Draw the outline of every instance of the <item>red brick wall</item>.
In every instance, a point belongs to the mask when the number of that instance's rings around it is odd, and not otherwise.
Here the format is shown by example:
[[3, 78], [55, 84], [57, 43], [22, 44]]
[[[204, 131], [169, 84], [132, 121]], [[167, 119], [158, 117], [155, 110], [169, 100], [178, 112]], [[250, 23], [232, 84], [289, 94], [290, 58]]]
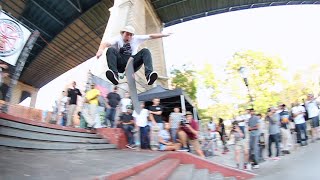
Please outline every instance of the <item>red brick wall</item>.
[[118, 150], [119, 149], [123, 149], [126, 148], [125, 146], [128, 142], [124, 132], [122, 129], [118, 128], [100, 128], [96, 130], [97, 134], [101, 135], [101, 136], [109, 141], [109, 143], [117, 145]]
[[7, 114], [17, 117], [31, 120], [38, 121], [42, 121], [42, 111], [38, 109], [26, 107], [19, 105], [14, 105], [10, 104], [8, 108], [8, 110]]

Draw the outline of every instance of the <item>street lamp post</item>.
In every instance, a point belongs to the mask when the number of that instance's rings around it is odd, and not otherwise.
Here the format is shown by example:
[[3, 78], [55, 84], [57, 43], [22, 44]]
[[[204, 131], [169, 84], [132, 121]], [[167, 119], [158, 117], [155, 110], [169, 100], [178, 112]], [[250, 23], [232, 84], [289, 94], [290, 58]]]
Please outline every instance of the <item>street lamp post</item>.
[[241, 67], [240, 66], [239, 71], [240, 74], [243, 79], [248, 91], [248, 94], [250, 99], [250, 103], [252, 108], [254, 107], [253, 102], [253, 98], [251, 94], [248, 82], [248, 71], [246, 67]]

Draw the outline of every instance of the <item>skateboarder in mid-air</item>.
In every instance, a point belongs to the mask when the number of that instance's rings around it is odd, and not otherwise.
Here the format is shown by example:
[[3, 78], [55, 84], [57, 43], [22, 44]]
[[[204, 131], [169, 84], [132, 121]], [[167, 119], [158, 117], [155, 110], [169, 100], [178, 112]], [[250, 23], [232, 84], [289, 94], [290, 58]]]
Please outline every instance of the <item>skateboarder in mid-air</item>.
[[145, 74], [147, 81], [147, 85], [152, 85], [158, 77], [158, 75], [153, 69], [151, 53], [148, 49], [144, 48], [138, 51], [138, 47], [146, 40], [155, 39], [169, 36], [171, 34], [159, 34], [139, 35], [135, 35], [135, 29], [131, 26], [126, 26], [120, 30], [120, 35], [114, 38], [109, 41], [102, 41], [99, 48], [98, 52], [95, 54], [98, 59], [102, 54], [105, 48], [108, 48], [106, 55], [108, 64], [109, 70], [106, 71], [106, 77], [116, 86], [119, 82], [119, 78], [118, 73], [122, 73], [124, 72], [129, 58], [132, 57], [134, 58], [134, 64], [133, 64], [135, 72], [139, 70], [144, 63], [145, 69]]

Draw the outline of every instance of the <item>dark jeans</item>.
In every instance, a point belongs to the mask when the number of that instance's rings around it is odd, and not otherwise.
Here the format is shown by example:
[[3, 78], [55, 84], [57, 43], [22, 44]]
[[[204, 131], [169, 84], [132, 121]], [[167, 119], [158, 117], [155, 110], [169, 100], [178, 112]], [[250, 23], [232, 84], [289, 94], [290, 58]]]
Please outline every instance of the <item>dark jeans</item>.
[[250, 161], [251, 159], [254, 163], [254, 165], [257, 165], [259, 162], [259, 135], [250, 135], [249, 144], [250, 148], [249, 149], [249, 155]]
[[[301, 141], [302, 140], [308, 140], [308, 138], [306, 128], [306, 123], [301, 123], [303, 124], [297, 124], [295, 125], [297, 133], [297, 143], [300, 143]], [[306, 138], [302, 139], [301, 138], [301, 133], [304, 133], [305, 137]]]
[[126, 138], [127, 136], [128, 144], [132, 145], [136, 144], [134, 142], [134, 139], [132, 131], [134, 128], [134, 126], [132, 125], [122, 125], [122, 127], [125, 132]]
[[177, 136], [178, 128], [171, 128], [170, 130], [172, 141], [175, 143], [177, 143]]
[[[130, 55], [125, 55], [118, 52], [115, 48], [111, 47], [109, 47], [106, 54], [109, 69], [113, 71], [115, 73], [124, 73], [127, 62], [130, 57]], [[136, 55], [132, 56], [134, 59], [134, 68], [135, 72], [139, 70], [144, 63], [145, 69], [145, 76], [147, 77], [153, 70], [152, 59], [151, 54], [149, 50], [145, 48], [142, 48]]]
[[61, 124], [62, 126], [66, 126], [67, 122], [67, 113], [62, 113]]
[[150, 138], [149, 134], [150, 130], [150, 126], [146, 125], [148, 126], [142, 127], [140, 127], [140, 137], [141, 149], [150, 149]]
[[246, 136], [245, 130], [245, 126], [239, 126], [239, 127], [243, 134], [243, 139], [245, 139], [245, 134]]
[[261, 133], [259, 139], [259, 152], [260, 150], [259, 155], [260, 161], [262, 161], [264, 159], [263, 154], [263, 152], [265, 148], [265, 138], [264, 133]]
[[272, 155], [271, 146], [272, 146], [272, 142], [275, 142], [276, 148], [276, 156], [277, 158], [280, 154], [279, 155], [280, 151], [280, 145], [279, 147], [280, 142], [279, 144], [280, 138], [280, 134], [272, 134], [274, 135], [269, 135], [268, 147], [269, 153], [269, 157], [273, 156]]
[[114, 126], [115, 117], [116, 113], [116, 108], [112, 108], [111, 106], [111, 108], [106, 110], [106, 115], [105, 122], [106, 126], [108, 124], [108, 120], [110, 121], [110, 125], [112, 129]]

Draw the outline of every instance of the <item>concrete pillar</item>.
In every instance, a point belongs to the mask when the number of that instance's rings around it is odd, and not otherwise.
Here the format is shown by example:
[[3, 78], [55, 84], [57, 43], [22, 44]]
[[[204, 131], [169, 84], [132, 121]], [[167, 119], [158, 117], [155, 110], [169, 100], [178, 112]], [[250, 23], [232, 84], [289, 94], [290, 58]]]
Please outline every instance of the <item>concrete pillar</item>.
[[184, 114], [186, 114], [186, 110], [185, 97], [184, 95], [180, 95], [181, 107], [182, 114], [186, 115]]
[[[160, 33], [162, 29], [162, 23], [156, 13], [149, 1], [139, 0], [114, 0], [114, 6], [108, 10], [110, 10], [110, 17], [104, 34], [102, 39], [107, 40], [115, 36], [119, 35], [120, 29], [126, 25], [132, 25], [136, 30], [136, 34], [141, 34]], [[161, 39], [157, 39], [159, 40], [154, 40], [145, 42], [141, 47], [142, 48], [146, 47], [151, 51], [153, 60], [154, 70], [158, 72], [161, 78], [156, 83], [168, 88], [168, 79], [166, 79], [167, 75], [166, 66], [164, 58], [163, 44]], [[146, 90], [152, 88], [152, 86], [146, 86], [146, 80], [144, 74], [144, 67], [142, 67], [141, 70], [136, 73], [137, 85], [138, 93]], [[97, 67], [93, 72], [93, 74], [105, 79], [105, 72], [108, 67], [106, 61], [105, 52], [99, 60], [102, 66]], [[119, 81], [121, 82], [125, 84], [125, 82]]]
[[119, 32], [121, 28], [128, 24], [129, 19], [130, 11], [133, 5], [133, 0], [114, 0], [114, 5], [113, 7], [109, 9], [110, 13], [110, 15], [106, 29], [104, 34], [102, 40], [109, 39], [115, 36], [119, 35]]
[[22, 83], [23, 82], [18, 82], [14, 89], [13, 90], [12, 97], [10, 103], [13, 104], [17, 104], [21, 103], [19, 102], [23, 91], [26, 91], [30, 93], [31, 95], [30, 107], [34, 108], [36, 103], [37, 96], [39, 89]]
[[30, 107], [35, 108], [37, 97], [39, 89], [35, 89], [31, 96]]

